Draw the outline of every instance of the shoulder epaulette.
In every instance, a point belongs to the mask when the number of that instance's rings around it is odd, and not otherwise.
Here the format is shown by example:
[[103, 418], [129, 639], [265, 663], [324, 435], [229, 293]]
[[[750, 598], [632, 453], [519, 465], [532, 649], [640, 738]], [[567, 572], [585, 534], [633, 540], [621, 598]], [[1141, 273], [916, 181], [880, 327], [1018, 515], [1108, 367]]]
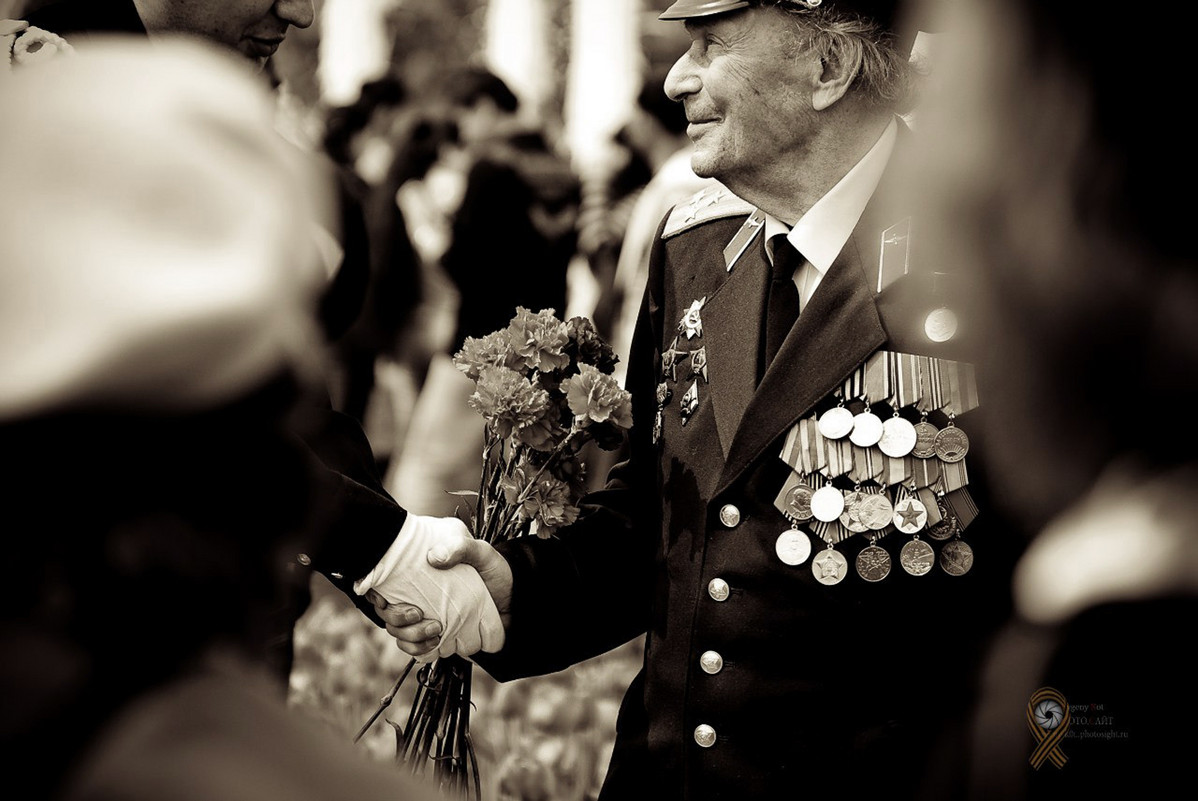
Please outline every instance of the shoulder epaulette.
[[662, 233], [662, 238], [667, 239], [700, 224], [716, 219], [747, 215], [754, 211], [754, 206], [733, 194], [727, 189], [721, 186], [714, 186], [703, 189], [677, 205], [670, 212]]

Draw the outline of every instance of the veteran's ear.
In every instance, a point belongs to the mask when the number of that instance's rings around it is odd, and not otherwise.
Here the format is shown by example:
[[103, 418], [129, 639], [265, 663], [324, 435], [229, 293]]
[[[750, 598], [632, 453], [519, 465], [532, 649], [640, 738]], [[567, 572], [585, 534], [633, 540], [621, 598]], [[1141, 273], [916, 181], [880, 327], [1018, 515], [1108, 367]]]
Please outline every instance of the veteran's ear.
[[819, 57], [819, 62], [822, 69], [813, 79], [811, 104], [814, 110], [821, 111], [828, 109], [845, 96], [859, 72], [863, 58], [863, 52], [860, 43], [848, 37], [841, 37]]

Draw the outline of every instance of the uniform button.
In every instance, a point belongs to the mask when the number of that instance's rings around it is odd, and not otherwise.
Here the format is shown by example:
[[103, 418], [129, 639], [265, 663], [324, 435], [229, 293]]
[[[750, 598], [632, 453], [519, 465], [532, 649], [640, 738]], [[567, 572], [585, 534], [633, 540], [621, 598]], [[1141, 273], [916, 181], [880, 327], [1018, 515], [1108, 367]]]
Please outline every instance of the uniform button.
[[712, 675], [719, 673], [725, 665], [721, 655], [717, 652], [709, 650], [703, 653], [700, 658], [700, 665], [705, 672]]
[[310, 566], [311, 562], [311, 558], [305, 553], [300, 553], [297, 557], [297, 561], [304, 566]]
[[708, 585], [708, 591], [710, 596], [715, 600], [720, 602], [724, 601], [729, 597], [730, 591], [729, 585], [723, 579], [717, 578], [710, 581]]
[[704, 748], [710, 748], [715, 744], [717, 737], [715, 729], [709, 725], [705, 724], [701, 724], [695, 728], [694, 733], [695, 742], [700, 746]]
[[741, 513], [737, 506], [730, 504], [726, 504], [719, 510], [719, 518], [722, 524], [728, 528], [733, 528], [737, 526], [741, 519]]

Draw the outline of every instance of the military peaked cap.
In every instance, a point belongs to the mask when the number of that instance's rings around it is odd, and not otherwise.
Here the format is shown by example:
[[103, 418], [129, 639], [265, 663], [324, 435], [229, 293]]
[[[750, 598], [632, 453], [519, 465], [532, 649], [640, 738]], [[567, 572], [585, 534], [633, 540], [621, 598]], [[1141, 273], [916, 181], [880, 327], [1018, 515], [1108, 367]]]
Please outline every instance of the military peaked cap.
[[[783, 4], [799, 7], [816, 8], [826, 3], [831, 6], [856, 12], [889, 28], [893, 27], [899, 18], [903, 5], [899, 0], [782, 0]], [[724, 13], [751, 6], [750, 0], [677, 0], [658, 17], [663, 20], [682, 20]]]

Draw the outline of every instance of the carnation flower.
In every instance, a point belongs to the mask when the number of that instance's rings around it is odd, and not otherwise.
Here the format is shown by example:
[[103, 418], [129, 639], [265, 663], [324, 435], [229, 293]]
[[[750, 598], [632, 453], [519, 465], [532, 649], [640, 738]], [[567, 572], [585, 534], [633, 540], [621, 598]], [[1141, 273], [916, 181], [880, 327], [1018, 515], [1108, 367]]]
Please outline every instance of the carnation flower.
[[586, 466], [578, 457], [576, 453], [572, 452], [556, 460], [552, 464], [550, 469], [553, 476], [569, 485], [575, 494], [580, 497], [586, 492]]
[[612, 348], [600, 336], [593, 323], [589, 318], [576, 316], [566, 322], [567, 333], [569, 340], [567, 351], [577, 362], [593, 365], [605, 374], [611, 375], [619, 359]]
[[490, 366], [498, 366], [515, 367], [517, 361], [513, 356], [508, 330], [502, 329], [481, 338], [467, 337], [459, 351], [454, 355], [453, 360], [456, 369], [463, 373], [472, 380], [477, 381], [483, 368]]
[[534, 471], [530, 465], [521, 465], [500, 480], [500, 487], [509, 506], [518, 504], [517, 519], [522, 522], [531, 522], [537, 536], [548, 537], [557, 529], [576, 521], [579, 513], [574, 493], [568, 484], [543, 471]]
[[559, 416], [551, 401], [546, 407], [543, 414], [518, 428], [515, 433], [516, 439], [537, 451], [548, 452], [553, 450], [558, 442], [566, 432], [558, 420]]
[[555, 317], [552, 309], [546, 309], [534, 314], [524, 307], [519, 307], [507, 330], [513, 353], [520, 358], [525, 366], [544, 372], [565, 367], [571, 362], [564, 350], [569, 341], [565, 324]]
[[610, 421], [622, 428], [630, 428], [632, 424], [631, 401], [630, 393], [621, 388], [613, 377], [602, 373], [595, 367], [582, 363], [579, 374], [562, 382], [562, 388], [566, 393], [569, 408], [584, 427], [594, 423], [605, 423]]
[[568, 485], [549, 476], [545, 475], [535, 483], [531, 494], [536, 500], [536, 512], [533, 520], [534, 528], [533, 533], [543, 538], [551, 536], [560, 528], [570, 525], [578, 519], [579, 513], [575, 498]]
[[506, 367], [498, 366], [486, 366], [481, 369], [474, 393], [467, 402], [492, 425], [499, 436], [507, 437], [514, 431], [535, 424], [553, 407], [547, 391], [534, 386], [527, 378]]

